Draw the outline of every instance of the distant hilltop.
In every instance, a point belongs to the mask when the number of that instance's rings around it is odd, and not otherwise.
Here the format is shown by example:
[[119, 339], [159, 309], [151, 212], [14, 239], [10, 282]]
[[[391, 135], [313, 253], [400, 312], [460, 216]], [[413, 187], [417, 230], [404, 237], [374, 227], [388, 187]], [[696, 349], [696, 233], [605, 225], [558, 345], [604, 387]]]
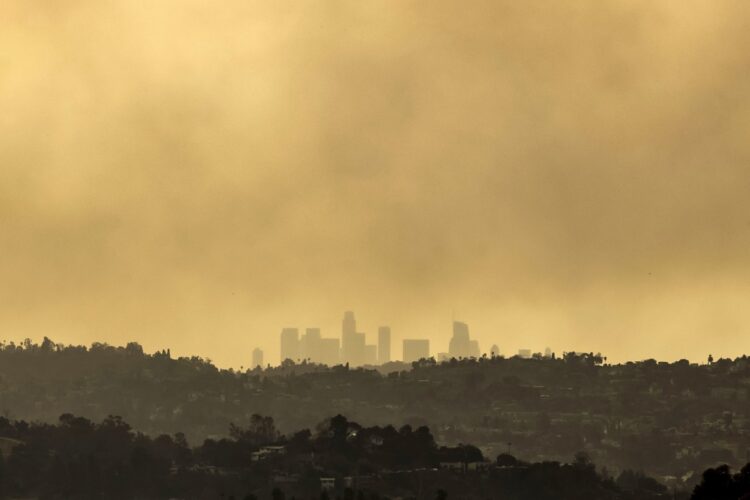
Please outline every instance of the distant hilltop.
[[658, 477], [697, 478], [704, 469], [720, 462], [740, 467], [750, 455], [750, 360], [745, 356], [734, 359], [709, 359], [706, 363], [644, 361], [610, 365], [600, 354], [567, 352], [558, 357], [481, 356], [439, 362], [431, 357], [408, 363], [392, 361], [376, 368], [333, 366], [287, 360], [281, 366], [239, 370], [221, 369], [199, 356], [174, 358], [168, 348], [148, 355], [135, 341], [119, 348], [96, 342], [89, 347], [59, 345], [47, 338], [43, 343], [0, 344], [0, 414], [6, 418], [55, 423], [61, 414], [72, 413], [98, 421], [117, 414], [139, 431], [155, 436], [183, 431], [193, 443], [224, 434], [229, 425], [258, 412], [272, 417], [282, 432], [313, 427], [332, 414], [342, 413], [365, 425], [429, 425], [441, 444], [480, 442], [487, 457], [508, 451], [532, 461], [565, 460], [583, 448], [610, 471], [626, 469], [643, 470]]

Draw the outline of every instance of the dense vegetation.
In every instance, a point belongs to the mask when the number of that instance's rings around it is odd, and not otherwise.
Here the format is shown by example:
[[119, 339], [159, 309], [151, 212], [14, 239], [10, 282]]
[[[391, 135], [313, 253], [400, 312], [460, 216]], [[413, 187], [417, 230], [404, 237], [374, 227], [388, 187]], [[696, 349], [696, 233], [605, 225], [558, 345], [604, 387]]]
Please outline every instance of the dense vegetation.
[[[428, 428], [363, 427], [339, 415], [323, 422], [312, 432], [306, 429], [283, 437], [276, 429], [272, 419], [254, 415], [246, 426], [231, 425], [229, 437], [205, 442], [192, 449], [182, 434], [151, 437], [135, 432], [120, 417], [108, 417], [99, 424], [68, 414], [61, 416], [57, 425], [33, 424], [0, 418], [0, 437], [11, 445], [7, 459], [0, 453], [0, 497], [71, 498], [275, 498], [373, 498], [492, 498], [513, 500], [576, 499], [640, 499], [674, 498], [662, 485], [640, 473], [625, 471], [615, 480], [605, 472], [599, 472], [584, 454], [578, 454], [572, 463], [524, 463], [505, 453], [490, 463], [474, 446], [439, 447]], [[278, 451], [258, 459], [257, 452], [265, 448]], [[322, 476], [335, 480], [329, 488], [323, 489]]]
[[220, 369], [199, 357], [172, 359], [168, 351], [145, 355], [138, 343], [119, 348], [96, 343], [90, 347], [58, 345], [46, 338], [42, 344], [0, 345], [0, 410], [6, 417], [54, 423], [60, 414], [72, 412], [100, 421], [110, 414], [120, 415], [135, 428], [149, 435], [184, 433], [191, 443], [222, 436], [232, 422], [248, 421], [254, 412], [272, 416], [281, 433], [312, 427], [332, 414], [341, 413], [367, 426], [406, 425], [416, 428], [429, 424], [437, 442], [447, 445], [469, 442], [477, 443], [486, 457], [509, 451], [532, 462], [564, 461], [580, 450], [615, 474], [627, 469], [643, 470], [671, 487], [694, 486], [705, 469], [725, 463], [738, 467], [750, 459], [750, 423], [747, 399], [750, 388], [750, 364], [747, 358], [721, 359], [706, 364], [642, 362], [610, 366], [599, 356], [568, 354], [558, 359], [487, 358], [449, 361], [439, 364], [427, 359], [410, 367], [393, 364], [379, 371], [287, 363], [281, 367], [240, 372]]
[[704, 472], [701, 483], [694, 490], [691, 500], [746, 500], [750, 499], [750, 462], [737, 473], [732, 474], [731, 468], [726, 465], [722, 465], [716, 468], [711, 468]]

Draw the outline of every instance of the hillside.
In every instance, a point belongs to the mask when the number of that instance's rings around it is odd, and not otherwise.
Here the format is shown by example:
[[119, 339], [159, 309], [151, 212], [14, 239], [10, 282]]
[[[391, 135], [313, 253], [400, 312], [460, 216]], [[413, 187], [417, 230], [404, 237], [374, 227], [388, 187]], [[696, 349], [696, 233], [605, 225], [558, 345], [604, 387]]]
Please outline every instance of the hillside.
[[123, 348], [97, 344], [90, 347], [59, 346], [48, 340], [41, 345], [4, 345], [0, 351], [0, 410], [8, 417], [54, 423], [62, 413], [76, 413], [95, 420], [118, 414], [137, 430], [152, 435], [182, 431], [194, 442], [223, 434], [232, 422], [243, 422], [256, 413], [272, 416], [281, 432], [311, 427], [333, 414], [344, 414], [364, 425], [430, 425], [439, 444], [451, 445], [463, 442], [476, 442], [489, 457], [508, 451], [527, 460], [564, 460], [581, 450], [611, 470], [642, 469], [670, 483], [695, 482], [701, 470], [725, 462], [738, 467], [748, 459], [750, 424], [747, 396], [750, 388], [750, 365], [746, 357], [706, 364], [642, 362], [611, 366], [595, 355], [567, 355], [560, 359], [534, 359], [504, 358], [456, 360], [440, 364], [426, 359], [409, 369], [383, 374], [375, 370], [288, 363], [281, 367], [241, 372], [220, 369], [199, 357], [172, 359], [167, 351], [146, 355], [135, 342]]

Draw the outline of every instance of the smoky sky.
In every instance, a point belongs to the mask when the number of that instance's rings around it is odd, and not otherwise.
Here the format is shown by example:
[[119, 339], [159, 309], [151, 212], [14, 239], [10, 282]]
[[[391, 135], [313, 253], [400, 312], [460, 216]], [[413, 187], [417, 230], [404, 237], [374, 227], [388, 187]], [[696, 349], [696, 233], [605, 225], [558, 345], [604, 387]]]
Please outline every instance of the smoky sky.
[[750, 55], [750, 8], [742, 1], [388, 1], [6, 0], [0, 10], [0, 338], [49, 337], [64, 343], [140, 341], [149, 350], [171, 347], [177, 354], [200, 354], [227, 366], [248, 365], [252, 347], [264, 348], [268, 362], [278, 361], [278, 332], [285, 326], [320, 326], [327, 337], [339, 334], [342, 311], [353, 308], [371, 343], [380, 324], [392, 325], [397, 357], [401, 338], [431, 337], [433, 353], [447, 350], [451, 318], [466, 320], [485, 351], [495, 342], [506, 355], [520, 348], [600, 351], [614, 360], [738, 355], [749, 350], [750, 257]]

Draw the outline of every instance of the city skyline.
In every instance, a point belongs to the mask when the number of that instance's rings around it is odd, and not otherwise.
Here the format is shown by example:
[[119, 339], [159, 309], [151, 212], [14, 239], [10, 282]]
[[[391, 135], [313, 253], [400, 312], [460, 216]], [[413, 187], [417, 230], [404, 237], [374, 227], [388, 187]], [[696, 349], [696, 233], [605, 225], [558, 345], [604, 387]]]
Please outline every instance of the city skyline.
[[[401, 340], [402, 349], [400, 358], [393, 358], [391, 327], [386, 325], [377, 326], [377, 340], [375, 344], [367, 344], [367, 333], [358, 331], [356, 316], [353, 310], [344, 311], [339, 337], [324, 338], [319, 327], [306, 327], [304, 334], [300, 335], [300, 327], [282, 327], [280, 336], [279, 363], [289, 360], [295, 362], [303, 362], [307, 361], [332, 366], [340, 364], [347, 364], [354, 367], [382, 365], [391, 361], [400, 361], [408, 363], [425, 358], [431, 358], [440, 361], [455, 359], [503, 356], [497, 344], [493, 343], [486, 351], [481, 349], [479, 341], [471, 338], [468, 323], [453, 319], [452, 324], [452, 335], [445, 351], [437, 348], [430, 338], [416, 338], [412, 336], [403, 336]], [[555, 355], [549, 346], [539, 350], [524, 347], [519, 349], [516, 353], [507, 355], [528, 358], [537, 355], [547, 358]], [[254, 361], [259, 347], [252, 352]], [[253, 360], [253, 366], [257, 365]]]
[[[654, 358], [654, 356], [645, 356], [641, 358], [617, 358], [590, 345], [576, 344], [565, 345], [554, 341], [554, 335], [548, 336], [551, 341], [543, 340], [532, 344], [524, 341], [523, 336], [508, 332], [495, 335], [484, 333], [478, 328], [473, 328], [470, 336], [481, 346], [480, 355], [491, 356], [492, 348], [497, 347], [496, 355], [508, 357], [520, 355], [520, 350], [547, 355], [550, 350], [559, 353], [566, 352], [601, 352], [614, 362], [623, 362]], [[455, 321], [455, 311], [448, 311], [442, 315], [442, 319], [438, 321], [425, 319], [420, 325], [431, 324], [431, 328], [420, 326], [411, 330], [411, 337], [399, 327], [403, 335], [391, 334], [391, 361], [401, 361], [403, 357], [403, 340], [429, 340], [430, 356], [439, 361], [450, 358], [450, 345], [457, 323], [469, 326], [467, 322]], [[207, 356], [219, 366], [226, 368], [253, 368], [254, 351], [259, 350], [265, 365], [275, 366], [279, 364], [281, 353], [279, 342], [279, 330], [274, 334], [258, 334], [258, 338], [264, 338], [265, 342], [244, 344], [233, 356], [234, 361], [226, 363]], [[318, 327], [284, 327], [280, 330], [296, 330], [298, 343], [309, 330], [319, 331], [323, 339], [336, 341], [337, 347], [341, 349], [341, 317], [337, 320], [332, 320], [327, 323], [340, 326]], [[356, 332], [366, 336], [367, 345], [377, 347], [379, 322], [367, 313], [365, 307], [363, 316], [367, 317], [365, 332]], [[145, 352], [156, 352], [162, 350], [165, 344], [156, 341], [125, 336], [122, 344], [132, 341], [136, 341], [144, 346]], [[201, 351], [184, 350], [179, 348], [170, 348], [175, 356], [192, 356]], [[0, 336], [0, 340], [23, 342], [23, 337]], [[676, 361], [685, 357], [657, 358], [659, 360]], [[704, 361], [708, 352], [690, 361]], [[717, 356], [721, 356], [719, 348], [710, 352]], [[64, 343], [68, 343], [67, 339], [54, 337]], [[303, 359], [298, 356], [294, 361]], [[329, 362], [325, 364], [331, 365], [336, 363]], [[392, 327], [388, 326], [389, 330], [393, 331]]]
[[344, 312], [339, 337], [322, 338], [321, 329], [316, 327], [306, 327], [304, 336], [300, 336], [298, 327], [286, 327], [282, 328], [280, 337], [279, 362], [289, 359], [295, 361], [302, 361], [306, 360], [331, 366], [337, 364], [349, 364], [353, 366], [377, 365], [389, 362], [392, 354], [391, 333], [391, 328], [386, 325], [377, 326], [377, 339], [375, 344], [367, 343], [368, 338], [365, 332], [358, 331], [356, 318], [353, 311], [349, 310]]

